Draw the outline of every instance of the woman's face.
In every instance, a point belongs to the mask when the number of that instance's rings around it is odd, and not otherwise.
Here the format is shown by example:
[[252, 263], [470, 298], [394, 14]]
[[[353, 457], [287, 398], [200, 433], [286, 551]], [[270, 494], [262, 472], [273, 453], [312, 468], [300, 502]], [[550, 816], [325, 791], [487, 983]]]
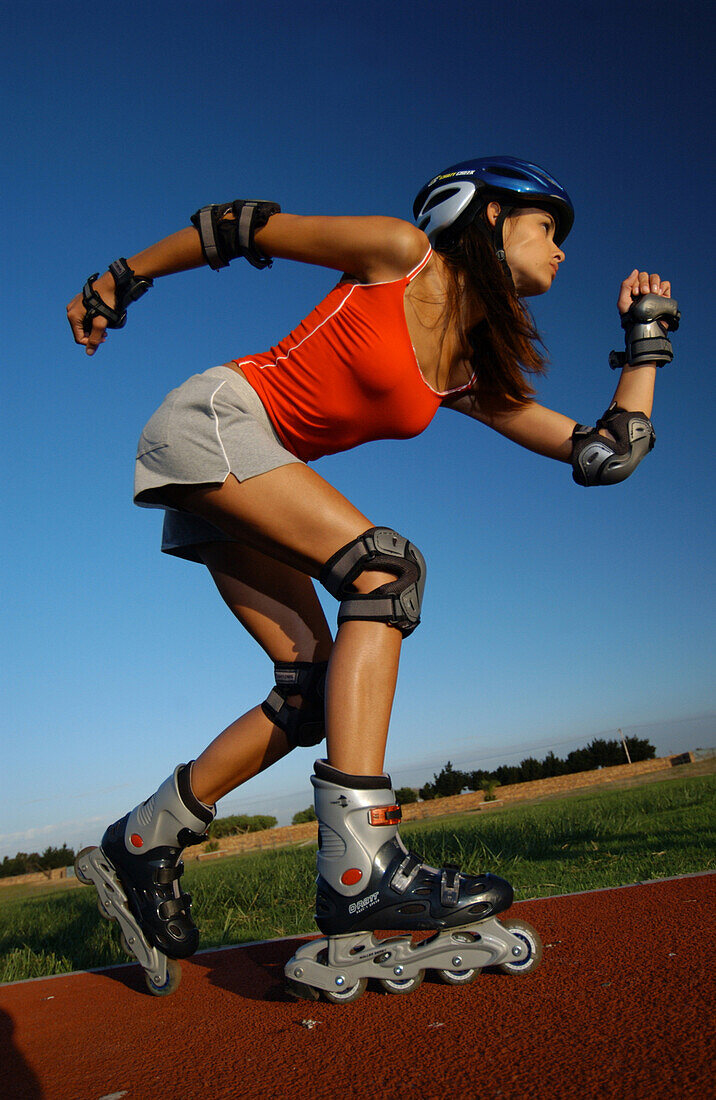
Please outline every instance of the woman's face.
[[[535, 207], [515, 210], [506, 218], [503, 228], [503, 239], [507, 264], [510, 269], [517, 292], [520, 297], [538, 296], [549, 290], [556, 275], [560, 264], [565, 258], [565, 253], [554, 243], [555, 223], [553, 216], [545, 210]], [[490, 202], [487, 212], [489, 220], [494, 224], [500, 211], [499, 204]]]

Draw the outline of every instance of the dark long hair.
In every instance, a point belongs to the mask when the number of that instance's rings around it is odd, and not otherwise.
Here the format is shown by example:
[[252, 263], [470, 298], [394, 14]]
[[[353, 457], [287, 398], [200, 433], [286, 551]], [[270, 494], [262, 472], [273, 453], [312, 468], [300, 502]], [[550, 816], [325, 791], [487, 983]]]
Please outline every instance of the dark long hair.
[[[453, 240], [435, 247], [445, 262], [450, 276], [448, 307], [450, 321], [461, 326], [463, 338], [476, 378], [474, 389], [476, 400], [488, 411], [527, 403], [536, 393], [524, 375], [529, 374], [542, 375], [546, 370], [546, 358], [537, 347], [541, 340], [530, 313], [517, 296], [514, 286], [503, 270], [484, 228], [473, 222]], [[472, 325], [468, 318], [476, 313], [482, 317]]]

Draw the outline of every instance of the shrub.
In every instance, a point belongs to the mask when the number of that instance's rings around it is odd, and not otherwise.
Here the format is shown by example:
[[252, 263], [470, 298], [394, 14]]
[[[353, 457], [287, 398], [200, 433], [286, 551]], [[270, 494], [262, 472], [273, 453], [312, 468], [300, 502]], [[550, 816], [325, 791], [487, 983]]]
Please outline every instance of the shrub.
[[235, 835], [240, 835], [245, 833], [261, 831], [272, 828], [277, 824], [277, 818], [267, 815], [245, 815], [233, 815], [222, 818], [216, 818], [209, 828], [208, 833], [212, 839]]
[[291, 823], [295, 825], [308, 822], [316, 821], [317, 817], [313, 806], [310, 806], [305, 809], [294, 814]]

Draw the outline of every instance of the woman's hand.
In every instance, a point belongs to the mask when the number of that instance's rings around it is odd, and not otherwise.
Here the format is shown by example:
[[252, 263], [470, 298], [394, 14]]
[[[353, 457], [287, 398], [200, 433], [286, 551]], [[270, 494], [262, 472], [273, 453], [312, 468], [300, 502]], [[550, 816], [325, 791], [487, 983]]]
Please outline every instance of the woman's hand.
[[669, 281], [662, 281], [658, 274], [652, 274], [634, 269], [621, 285], [618, 301], [618, 309], [621, 314], [625, 314], [635, 300], [649, 293], [654, 293], [666, 297], [671, 297], [671, 285]]
[[[107, 319], [100, 316], [94, 316], [89, 332], [85, 330], [84, 323], [87, 312], [83, 303], [83, 296], [80, 292], [68, 304], [66, 308], [69, 323], [76, 343], [85, 347], [86, 354], [93, 355], [97, 349], [106, 339]], [[114, 281], [109, 272], [94, 281], [94, 290], [108, 307], [114, 308], [116, 303], [115, 288]]]
[[[646, 363], [635, 366], [625, 363], [613, 400], [621, 408], [627, 411], [640, 412], [649, 418], [651, 414], [656, 373], [656, 363]], [[618, 301], [618, 310], [622, 316], [627, 313], [634, 301], [650, 293], [669, 298], [671, 297], [671, 282], [662, 280], [658, 274], [652, 274], [634, 269], [621, 285]], [[663, 322], [658, 322], [665, 333], [669, 327]]]

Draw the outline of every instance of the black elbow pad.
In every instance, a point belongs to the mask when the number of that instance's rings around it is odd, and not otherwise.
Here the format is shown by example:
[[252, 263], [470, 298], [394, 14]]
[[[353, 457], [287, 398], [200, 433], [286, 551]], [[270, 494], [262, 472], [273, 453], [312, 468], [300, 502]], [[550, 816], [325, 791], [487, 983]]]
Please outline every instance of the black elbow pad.
[[[572, 434], [573, 447], [571, 460], [574, 481], [583, 486], [616, 484], [628, 478], [642, 460], [653, 448], [656, 436], [651, 421], [642, 412], [629, 412], [613, 404], [598, 421], [596, 427], [577, 425]], [[599, 429], [605, 429], [614, 437], [613, 441], [599, 434]]]

